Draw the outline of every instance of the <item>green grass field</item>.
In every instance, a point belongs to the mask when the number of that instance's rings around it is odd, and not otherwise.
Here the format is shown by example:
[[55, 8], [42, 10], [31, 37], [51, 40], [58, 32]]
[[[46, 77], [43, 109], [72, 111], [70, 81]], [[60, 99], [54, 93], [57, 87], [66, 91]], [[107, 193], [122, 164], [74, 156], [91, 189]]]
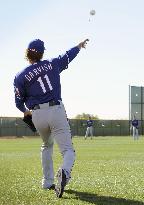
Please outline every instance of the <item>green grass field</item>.
[[[80, 138], [75, 137], [73, 140], [77, 155], [75, 165], [73, 169], [71, 183], [66, 188], [63, 198], [59, 199], [56, 197], [53, 190], [50, 191], [41, 189], [41, 179], [42, 171], [41, 173], [40, 151], [41, 139], [0, 139], [0, 205], [58, 205], [82, 205], [86, 204], [107, 205], [144, 205], [144, 139], [142, 138], [138, 141], [133, 141], [131, 137], [97, 137], [92, 140], [88, 139]], [[54, 162], [55, 172], [58, 169], [61, 159], [57, 146], [54, 146]]]

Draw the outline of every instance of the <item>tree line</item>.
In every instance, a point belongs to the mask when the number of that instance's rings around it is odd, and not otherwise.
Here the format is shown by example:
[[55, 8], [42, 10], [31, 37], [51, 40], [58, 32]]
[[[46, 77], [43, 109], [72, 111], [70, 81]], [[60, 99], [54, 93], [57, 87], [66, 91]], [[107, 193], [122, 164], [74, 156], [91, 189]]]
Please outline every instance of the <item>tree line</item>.
[[90, 117], [92, 118], [90, 119], [97, 120], [99, 119], [97, 115], [94, 115], [86, 113], [81, 113], [83, 114], [77, 114], [75, 117], [75, 119], [86, 119], [86, 120]]

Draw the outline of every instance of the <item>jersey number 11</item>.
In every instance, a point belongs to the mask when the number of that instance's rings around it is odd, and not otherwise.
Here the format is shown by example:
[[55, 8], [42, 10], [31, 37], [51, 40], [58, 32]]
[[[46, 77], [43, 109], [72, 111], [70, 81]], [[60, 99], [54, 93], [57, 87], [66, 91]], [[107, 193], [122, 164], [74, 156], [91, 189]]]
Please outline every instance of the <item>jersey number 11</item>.
[[39, 82], [42, 89], [43, 93], [46, 93], [46, 88], [44, 84], [45, 80], [46, 82], [49, 87], [50, 92], [52, 89], [53, 91], [53, 88], [49, 79], [48, 75], [47, 74], [42, 78], [44, 78], [43, 81], [41, 77], [40, 77], [36, 80]]

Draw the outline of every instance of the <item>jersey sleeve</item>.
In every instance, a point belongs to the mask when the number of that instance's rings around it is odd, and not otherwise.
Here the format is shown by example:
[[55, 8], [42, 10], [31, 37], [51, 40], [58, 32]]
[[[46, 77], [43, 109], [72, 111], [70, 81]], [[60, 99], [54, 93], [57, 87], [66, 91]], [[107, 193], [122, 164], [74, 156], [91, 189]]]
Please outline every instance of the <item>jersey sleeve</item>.
[[24, 104], [25, 95], [25, 91], [23, 86], [22, 85], [15, 76], [14, 82], [14, 86], [15, 100], [16, 107], [22, 112], [25, 112], [27, 110]]
[[68, 68], [68, 64], [76, 57], [80, 50], [77, 46], [72, 48], [68, 51], [65, 51], [67, 52], [63, 55], [59, 55], [58, 59], [59, 71], [60, 73], [64, 70]]

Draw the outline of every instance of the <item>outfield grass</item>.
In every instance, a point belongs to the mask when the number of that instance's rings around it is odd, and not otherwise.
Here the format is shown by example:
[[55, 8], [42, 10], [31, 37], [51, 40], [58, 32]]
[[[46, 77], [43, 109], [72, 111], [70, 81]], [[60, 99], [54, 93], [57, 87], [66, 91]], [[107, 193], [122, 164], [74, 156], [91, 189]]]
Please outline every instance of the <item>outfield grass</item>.
[[[77, 156], [74, 168], [73, 169], [71, 183], [67, 186], [62, 199], [56, 198], [54, 191], [50, 191], [41, 189], [41, 174], [40, 152], [41, 139], [4, 139], [0, 140], [0, 205], [80, 205], [85, 204], [108, 205], [144, 205], [144, 176], [143, 178], [144, 170], [144, 139], [142, 138], [138, 141], [133, 141], [131, 137], [97, 137], [92, 140], [82, 138], [74, 138], [73, 140]], [[61, 158], [56, 145], [54, 148], [54, 163], [55, 169], [57, 172]]]

